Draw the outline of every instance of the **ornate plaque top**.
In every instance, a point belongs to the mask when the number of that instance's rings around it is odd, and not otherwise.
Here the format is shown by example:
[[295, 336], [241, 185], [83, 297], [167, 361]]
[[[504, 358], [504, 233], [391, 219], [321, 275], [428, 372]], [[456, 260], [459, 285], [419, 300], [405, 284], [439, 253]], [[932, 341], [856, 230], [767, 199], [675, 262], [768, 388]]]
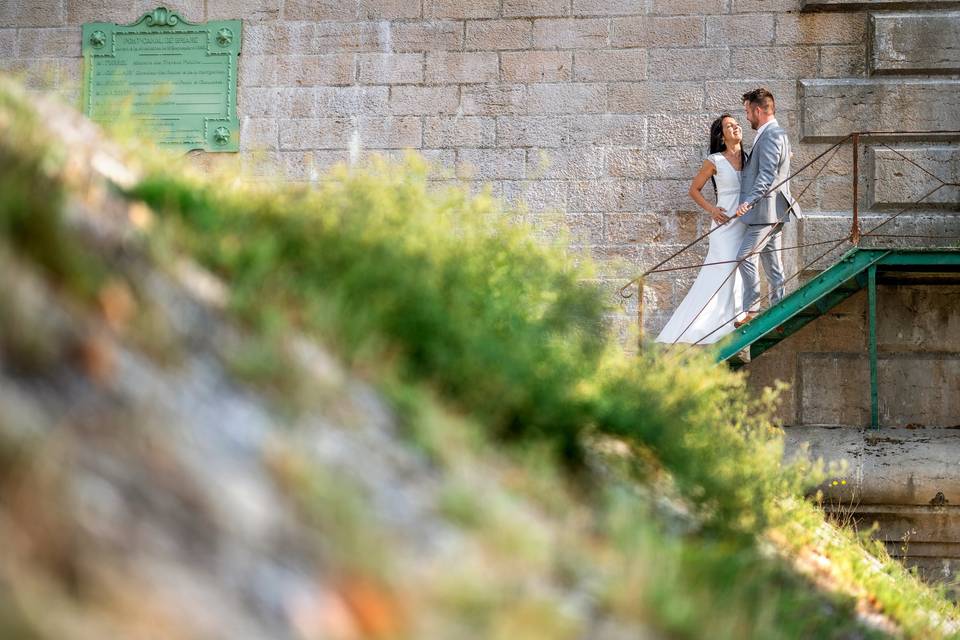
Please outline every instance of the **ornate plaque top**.
[[132, 117], [159, 146], [181, 150], [234, 151], [239, 150], [239, 124], [236, 107], [237, 65], [241, 42], [241, 20], [232, 20], [193, 24], [164, 7], [158, 7], [130, 25], [91, 23], [82, 25], [83, 81], [83, 111], [97, 122], [109, 122], [121, 117]]

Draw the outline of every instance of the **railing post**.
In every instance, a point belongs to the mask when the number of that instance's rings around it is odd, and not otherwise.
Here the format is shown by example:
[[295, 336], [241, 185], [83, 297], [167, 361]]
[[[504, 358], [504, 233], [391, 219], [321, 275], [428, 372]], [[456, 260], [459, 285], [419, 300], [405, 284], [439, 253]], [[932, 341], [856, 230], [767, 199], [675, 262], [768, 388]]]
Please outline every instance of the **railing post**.
[[853, 196], [852, 209], [852, 216], [851, 241], [855, 246], [859, 245], [861, 231], [859, 217], [859, 195], [858, 191], [859, 187], [859, 133], [852, 133], [852, 139], [853, 161], [853, 179], [852, 192]]
[[871, 419], [871, 429], [879, 429], [878, 375], [877, 336], [877, 298], [876, 277], [877, 267], [874, 263], [868, 270], [868, 306], [869, 340], [870, 384]]
[[638, 291], [637, 293], [638, 299], [637, 303], [638, 307], [637, 311], [638, 327], [638, 349], [642, 350], [644, 339], [644, 279], [640, 278], [637, 282]]

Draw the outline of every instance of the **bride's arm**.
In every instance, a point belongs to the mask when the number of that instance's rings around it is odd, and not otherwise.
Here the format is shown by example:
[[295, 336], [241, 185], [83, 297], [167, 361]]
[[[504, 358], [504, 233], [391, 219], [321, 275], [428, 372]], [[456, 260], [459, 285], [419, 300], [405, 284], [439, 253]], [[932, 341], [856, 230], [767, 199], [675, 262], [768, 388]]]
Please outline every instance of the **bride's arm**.
[[704, 160], [703, 164], [699, 171], [693, 179], [688, 192], [691, 198], [719, 224], [724, 224], [729, 220], [729, 216], [725, 210], [710, 203], [706, 200], [702, 194], [702, 190], [708, 180], [716, 174], [716, 166], [709, 160]]

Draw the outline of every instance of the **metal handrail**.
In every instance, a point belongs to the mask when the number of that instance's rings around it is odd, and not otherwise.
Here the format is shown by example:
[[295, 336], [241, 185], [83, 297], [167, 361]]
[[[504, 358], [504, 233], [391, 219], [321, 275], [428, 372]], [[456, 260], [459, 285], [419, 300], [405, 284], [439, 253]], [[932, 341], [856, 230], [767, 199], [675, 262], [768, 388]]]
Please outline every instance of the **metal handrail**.
[[[925, 131], [856, 131], [848, 134], [780, 182], [772, 186], [763, 195], [749, 203], [751, 207], [809, 168], [829, 153], [834, 152], [795, 200], [799, 199], [814, 182], [842, 145], [851, 140], [853, 157], [852, 186], [852, 215], [850, 232], [846, 237], [837, 239], [836, 243], [800, 269], [787, 282], [834, 250], [843, 242], [850, 241], [854, 246], [858, 246], [863, 236], [872, 236], [876, 230], [893, 220], [940, 189], [947, 186], [960, 186], [960, 183], [946, 181], [886, 144], [880, 143], [885, 147], [939, 182], [936, 188], [863, 234], [861, 227], [859, 205], [859, 159], [861, 138], [873, 138], [917, 136], [960, 136], [960, 130], [929, 130]], [[692, 267], [662, 269], [663, 265], [686, 252], [722, 226], [718, 225], [697, 238], [641, 274], [633, 278], [620, 288], [619, 294], [624, 301], [634, 295], [627, 290], [636, 283], [638, 287], [638, 317], [641, 336], [643, 332], [643, 288], [645, 278], [654, 273]], [[808, 245], [801, 244], [779, 250], [803, 248]], [[730, 321], [726, 321], [710, 334], [714, 333]], [[702, 308], [690, 324], [702, 313]], [[875, 234], [879, 237], [892, 234]], [[742, 259], [750, 258], [755, 251]], [[819, 242], [814, 244], [827, 244], [827, 242]]]

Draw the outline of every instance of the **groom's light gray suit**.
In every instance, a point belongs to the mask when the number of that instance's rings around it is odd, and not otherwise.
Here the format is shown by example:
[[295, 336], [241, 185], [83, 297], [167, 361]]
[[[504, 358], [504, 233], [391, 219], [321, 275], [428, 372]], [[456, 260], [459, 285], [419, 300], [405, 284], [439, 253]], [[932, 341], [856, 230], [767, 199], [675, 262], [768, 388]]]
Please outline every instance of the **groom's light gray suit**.
[[752, 208], [739, 218], [748, 226], [738, 253], [739, 269], [743, 282], [743, 310], [756, 312], [759, 308], [760, 288], [758, 269], [758, 256], [750, 253], [760, 251], [759, 257], [768, 280], [772, 305], [778, 302], [784, 295], [784, 276], [780, 251], [782, 247], [781, 227], [792, 212], [799, 219], [801, 214], [798, 206], [790, 193], [789, 182], [784, 182], [790, 175], [791, 148], [786, 132], [773, 119], [758, 135], [742, 171], [741, 180], [740, 203], [753, 203]]

